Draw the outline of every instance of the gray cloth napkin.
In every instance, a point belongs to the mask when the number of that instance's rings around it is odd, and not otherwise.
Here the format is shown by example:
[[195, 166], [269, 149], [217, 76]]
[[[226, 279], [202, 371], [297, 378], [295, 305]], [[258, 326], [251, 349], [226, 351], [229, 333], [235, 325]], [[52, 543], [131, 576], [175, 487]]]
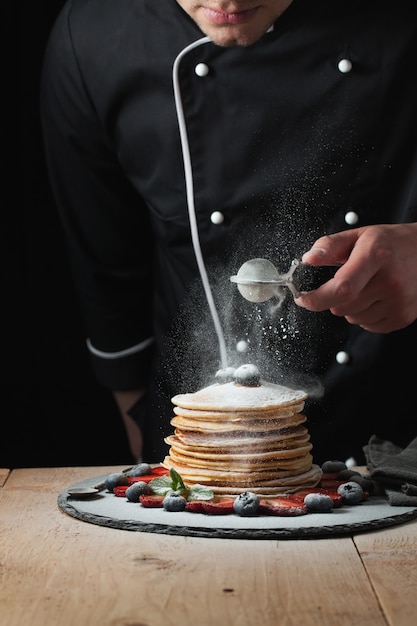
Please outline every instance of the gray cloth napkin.
[[417, 506], [417, 437], [413, 439], [406, 448], [402, 448], [389, 441], [380, 439], [376, 435], [372, 435], [367, 445], [363, 448], [370, 476], [374, 480], [384, 488], [389, 503], [394, 506]]

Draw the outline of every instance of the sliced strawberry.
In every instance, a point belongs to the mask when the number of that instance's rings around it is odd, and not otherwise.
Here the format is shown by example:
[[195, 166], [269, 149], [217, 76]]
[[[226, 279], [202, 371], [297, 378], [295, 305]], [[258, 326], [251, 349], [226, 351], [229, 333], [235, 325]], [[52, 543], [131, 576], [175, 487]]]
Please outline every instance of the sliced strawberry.
[[292, 495], [293, 498], [299, 499], [303, 502], [306, 495], [313, 493], [318, 493], [330, 496], [333, 501], [333, 506], [336, 508], [342, 506], [343, 502], [342, 495], [338, 494], [336, 490], [319, 487], [313, 488], [307, 488], [297, 492], [297, 493]]
[[197, 500], [193, 500], [191, 501], [187, 501], [186, 507], [186, 511], [193, 512], [204, 513], [203, 502], [205, 501]]
[[163, 504], [164, 496], [157, 495], [151, 494], [142, 494], [139, 499], [141, 504], [146, 508], [162, 508]]
[[154, 478], [158, 476], [168, 475], [169, 474], [169, 470], [162, 466], [158, 466], [153, 468], [152, 469], [152, 474]]
[[234, 502], [234, 498], [219, 498], [214, 498], [216, 499], [206, 501], [202, 501], [203, 511], [208, 514], [215, 515], [219, 515], [234, 514], [234, 507], [233, 509]]
[[132, 484], [136, 482], [140, 481], [148, 483], [155, 478], [169, 474], [169, 470], [161, 466], [160, 468], [159, 466], [152, 469], [152, 473], [140, 476], [134, 477], [128, 477], [129, 484]]
[[121, 497], [125, 496], [126, 491], [129, 485], [121, 485], [113, 488], [113, 492], [117, 497]]
[[306, 514], [308, 512], [307, 508], [301, 500], [302, 499], [291, 496], [284, 496], [268, 499], [261, 499], [259, 511], [260, 514], [283, 516], [298, 516]]

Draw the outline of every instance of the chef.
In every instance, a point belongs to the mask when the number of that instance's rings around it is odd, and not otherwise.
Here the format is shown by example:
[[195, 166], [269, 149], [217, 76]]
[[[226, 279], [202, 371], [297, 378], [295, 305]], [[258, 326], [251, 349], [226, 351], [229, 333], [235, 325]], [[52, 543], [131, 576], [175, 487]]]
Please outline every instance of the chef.
[[[417, 23], [408, 5], [396, 6], [387, 1], [283, 0], [68, 0], [54, 25], [45, 56], [42, 80], [42, 119], [50, 179], [63, 224], [85, 324], [86, 339], [97, 380], [113, 390], [126, 426], [134, 458], [156, 463], [164, 457], [172, 412], [171, 396], [212, 383], [216, 370], [255, 362], [265, 379], [306, 388], [310, 396], [305, 408], [316, 463], [330, 458], [363, 460], [362, 448], [373, 433], [405, 446], [416, 433], [413, 357], [417, 333], [417, 83], [414, 79], [417, 54]], [[266, 258], [285, 273], [295, 258], [302, 261], [294, 276], [300, 298], [284, 287], [265, 303], [246, 302], [229, 278], [250, 258]]]

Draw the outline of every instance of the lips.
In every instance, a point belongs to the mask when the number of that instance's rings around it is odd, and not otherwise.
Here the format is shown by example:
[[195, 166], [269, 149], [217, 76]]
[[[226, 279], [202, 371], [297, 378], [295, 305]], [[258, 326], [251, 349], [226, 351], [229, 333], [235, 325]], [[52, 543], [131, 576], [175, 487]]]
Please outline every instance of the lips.
[[207, 20], [214, 24], [219, 25], [227, 24], [236, 25], [243, 24], [247, 22], [254, 16], [257, 11], [257, 8], [250, 9], [237, 12], [222, 12], [207, 8], [203, 8], [204, 14]]

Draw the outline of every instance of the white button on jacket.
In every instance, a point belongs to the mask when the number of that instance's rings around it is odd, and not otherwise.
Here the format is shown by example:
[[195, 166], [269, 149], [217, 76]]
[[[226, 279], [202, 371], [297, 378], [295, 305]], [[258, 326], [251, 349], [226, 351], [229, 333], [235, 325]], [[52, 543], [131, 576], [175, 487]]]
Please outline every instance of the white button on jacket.
[[352, 69], [352, 62], [348, 59], [341, 59], [338, 64], [338, 68], [341, 73], [349, 73]]
[[209, 71], [209, 68], [207, 64], [203, 63], [200, 63], [196, 65], [195, 70], [195, 74], [200, 77], [204, 77], [208, 75]]
[[218, 211], [214, 211], [211, 215], [210, 218], [212, 223], [216, 225], [222, 224], [224, 221], [224, 216], [222, 212]]
[[353, 211], [352, 211], [345, 213], [345, 223], [349, 225], [354, 225], [358, 223], [359, 219], [359, 217], [357, 213]]
[[337, 363], [342, 364], [346, 364], [349, 362], [350, 358], [349, 354], [345, 351], [339, 351], [336, 355], [336, 359]]

